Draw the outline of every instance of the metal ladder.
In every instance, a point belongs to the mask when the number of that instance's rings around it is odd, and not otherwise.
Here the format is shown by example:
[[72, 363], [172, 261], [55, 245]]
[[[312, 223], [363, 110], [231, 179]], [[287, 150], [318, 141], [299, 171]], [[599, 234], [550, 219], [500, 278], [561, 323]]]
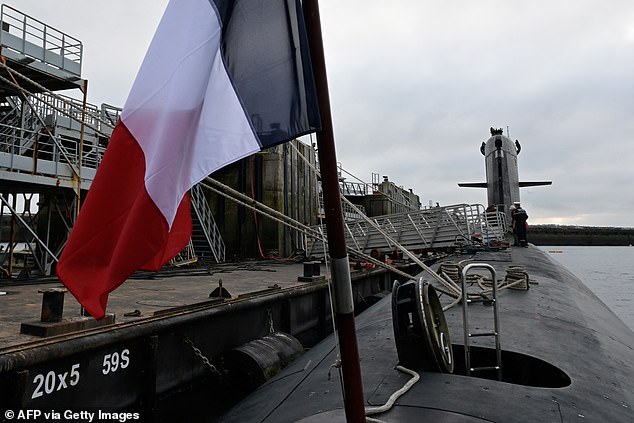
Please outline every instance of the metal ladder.
[[200, 261], [205, 261], [206, 253], [211, 253], [215, 262], [220, 263], [224, 262], [225, 258], [225, 244], [219, 229], [216, 224], [211, 210], [200, 185], [196, 184], [190, 189], [192, 209], [195, 213], [198, 222], [194, 222], [194, 230], [199, 228], [203, 234], [198, 234], [195, 230], [192, 234], [192, 241], [194, 250]]
[[[471, 376], [472, 372], [496, 370], [497, 374], [497, 379], [501, 381], [502, 375], [501, 350], [500, 343], [499, 323], [497, 301], [497, 286], [496, 271], [491, 265], [483, 263], [472, 263], [465, 266], [462, 271], [462, 284], [463, 318], [464, 342], [466, 376]], [[495, 338], [496, 361], [495, 366], [472, 367], [471, 363], [470, 338], [475, 337], [487, 337], [491, 336]], [[472, 333], [469, 329], [468, 308], [469, 304], [475, 302], [483, 303], [486, 302], [491, 302], [493, 309], [494, 328], [493, 331], [487, 331]], [[487, 298], [469, 299], [467, 289], [467, 275], [470, 270], [476, 268], [490, 270], [492, 281], [492, 298]]]

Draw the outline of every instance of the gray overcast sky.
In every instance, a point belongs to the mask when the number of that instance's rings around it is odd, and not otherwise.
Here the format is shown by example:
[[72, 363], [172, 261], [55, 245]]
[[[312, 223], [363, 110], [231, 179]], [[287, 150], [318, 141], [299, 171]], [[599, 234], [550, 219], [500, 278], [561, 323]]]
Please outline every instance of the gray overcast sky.
[[[478, 146], [489, 137], [489, 126], [509, 128], [511, 139], [519, 139], [523, 148], [519, 158], [520, 180], [553, 180], [553, 186], [521, 189], [521, 199], [530, 216], [529, 222], [634, 227], [634, 2], [627, 0], [532, 1], [398, 0], [390, 2], [371, 0], [320, 0], [338, 158], [346, 170], [369, 183], [372, 171], [416, 192], [425, 206], [430, 201], [445, 204], [486, 202], [485, 190], [458, 188], [456, 183], [484, 181], [484, 161]], [[166, 4], [166, 0], [89, 1], [81, 0], [22, 0], [5, 2], [25, 13], [80, 39], [84, 45], [83, 77], [89, 80], [89, 102], [122, 106]]]

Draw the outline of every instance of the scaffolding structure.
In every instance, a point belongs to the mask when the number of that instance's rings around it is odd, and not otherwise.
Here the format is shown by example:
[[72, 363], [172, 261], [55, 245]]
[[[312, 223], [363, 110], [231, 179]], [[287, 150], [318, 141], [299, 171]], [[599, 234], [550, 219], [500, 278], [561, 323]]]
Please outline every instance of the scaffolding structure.
[[[87, 103], [87, 81], [81, 78], [83, 46], [79, 40], [3, 4], [0, 10], [0, 253], [1, 277], [53, 275], [56, 263], [76, 219], [81, 203], [93, 180], [121, 111], [119, 107], [103, 104], [98, 106]], [[478, 205], [457, 205], [421, 210], [418, 196], [388, 180], [387, 176], [372, 175], [372, 183], [365, 183], [339, 167], [341, 195], [356, 204], [345, 202], [343, 209], [349, 246], [369, 254], [374, 250], [385, 251], [393, 249], [395, 241], [412, 250], [441, 248], [471, 241], [477, 233], [484, 242], [503, 239], [507, 229], [503, 214], [487, 214]], [[196, 186], [190, 191], [194, 229], [190, 244], [171, 264], [176, 265], [198, 261], [213, 263], [225, 261], [225, 245], [203, 190]], [[313, 212], [316, 218], [325, 216], [318, 189], [314, 190], [315, 201], [305, 199], [306, 193], [296, 188], [303, 182], [292, 177], [288, 190], [297, 189], [287, 215], [313, 223], [306, 215]], [[301, 245], [307, 256], [324, 256], [321, 240], [306, 240], [301, 236]], [[307, 166], [314, 170], [305, 173], [309, 186], [319, 187], [315, 162], [298, 153], [307, 163], [296, 167]], [[369, 222], [362, 202], [365, 197], [367, 208], [390, 214], [372, 218]], [[59, 94], [63, 90], [77, 90], [82, 100]], [[307, 210], [299, 213], [299, 202], [308, 204]]]
[[[3, 277], [42, 275], [52, 275], [57, 261], [75, 221], [82, 199], [90, 187], [120, 113], [122, 109], [107, 104], [93, 105], [86, 102], [87, 81], [81, 78], [83, 45], [79, 40], [7, 5], [0, 7], [0, 263]], [[190, 247], [182, 254], [187, 262], [200, 257], [214, 261], [224, 261], [224, 247], [202, 192], [192, 192], [193, 214], [196, 231]], [[78, 90], [82, 100], [59, 94], [60, 90]]]

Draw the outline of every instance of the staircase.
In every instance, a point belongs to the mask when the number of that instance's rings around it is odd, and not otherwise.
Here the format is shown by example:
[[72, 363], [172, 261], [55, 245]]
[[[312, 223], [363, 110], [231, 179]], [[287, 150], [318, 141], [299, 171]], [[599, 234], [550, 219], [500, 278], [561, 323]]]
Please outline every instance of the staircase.
[[203, 191], [199, 185], [194, 185], [190, 191], [192, 208], [192, 215], [193, 227], [191, 241], [195, 254], [199, 262], [206, 263], [210, 263], [214, 262], [219, 263], [225, 261], [225, 245], [210, 208]]

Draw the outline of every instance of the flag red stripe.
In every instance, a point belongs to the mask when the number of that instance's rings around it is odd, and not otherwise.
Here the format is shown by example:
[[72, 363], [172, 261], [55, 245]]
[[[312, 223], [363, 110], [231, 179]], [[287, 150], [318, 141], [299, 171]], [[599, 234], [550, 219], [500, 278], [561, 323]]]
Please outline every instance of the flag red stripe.
[[319, 122], [303, 31], [300, 1], [171, 0], [158, 27], [111, 138], [110, 144], [58, 265], [58, 276], [94, 317], [104, 316], [108, 294], [137, 269], [157, 269], [187, 245], [191, 232], [188, 190], [215, 170], [258, 151], [265, 145], [273, 145], [314, 129]]
[[73, 230], [57, 267], [57, 274], [66, 286], [93, 317], [100, 318], [104, 316], [109, 293], [122, 283], [135, 271], [140, 268], [156, 270], [185, 246], [191, 234], [191, 219], [188, 196], [181, 202], [171, 232], [163, 215], [148, 195], [144, 184], [145, 162], [143, 151], [123, 123], [119, 121], [112, 135], [109, 145]]

